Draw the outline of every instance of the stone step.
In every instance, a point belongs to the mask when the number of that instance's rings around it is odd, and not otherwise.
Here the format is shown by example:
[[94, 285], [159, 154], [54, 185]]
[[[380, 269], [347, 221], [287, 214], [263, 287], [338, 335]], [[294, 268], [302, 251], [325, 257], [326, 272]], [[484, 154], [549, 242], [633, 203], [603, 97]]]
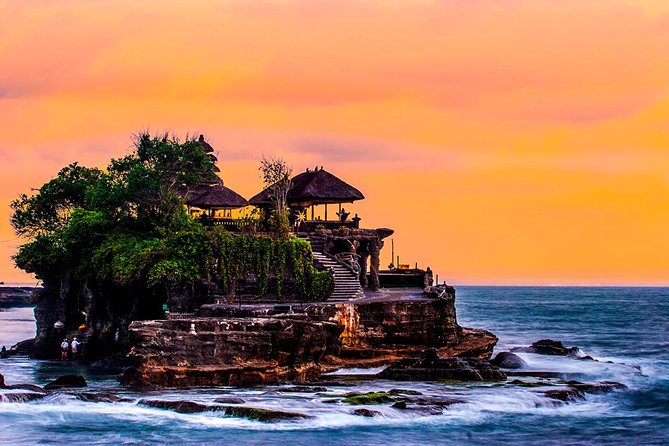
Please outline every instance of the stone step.
[[356, 298], [363, 297], [363, 292], [358, 277], [348, 268], [331, 258], [322, 252], [325, 246], [325, 242], [324, 238], [316, 237], [308, 237], [304, 239], [310, 242], [312, 249], [312, 253], [315, 261], [325, 268], [330, 270], [333, 275], [334, 285], [334, 289], [329, 298], [344, 301]]

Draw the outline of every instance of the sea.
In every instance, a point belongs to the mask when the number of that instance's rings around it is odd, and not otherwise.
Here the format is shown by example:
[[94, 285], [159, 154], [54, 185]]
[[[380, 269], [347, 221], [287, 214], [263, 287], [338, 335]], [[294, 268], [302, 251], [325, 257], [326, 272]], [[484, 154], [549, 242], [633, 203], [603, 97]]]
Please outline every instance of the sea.
[[[347, 375], [347, 387], [329, 386], [325, 392], [282, 393], [283, 386], [241, 389], [223, 387], [156, 391], [140, 394], [120, 388], [115, 377], [101, 373], [82, 363], [32, 360], [18, 357], [0, 360], [0, 371], [8, 384], [31, 383], [42, 385], [67, 372], [85, 375], [91, 391], [112, 392], [125, 398], [122, 403], [86, 403], [64, 393], [27, 403], [5, 402], [0, 395], [0, 445], [52, 444], [81, 445], [119, 444], [352, 445], [356, 446], [390, 444], [413, 445], [668, 445], [669, 437], [669, 288], [485, 287], [458, 286], [457, 291], [458, 320], [462, 326], [486, 328], [499, 336], [498, 352], [546, 338], [562, 341], [566, 346], [578, 346], [582, 355], [592, 356], [596, 361], [521, 353], [530, 370], [561, 372], [565, 378], [588, 382], [615, 381], [627, 385], [627, 389], [604, 394], [587, 394], [585, 400], [563, 403], [548, 398], [541, 392], [561, 383], [558, 379], [544, 378], [539, 388], [502, 383], [455, 383], [391, 382], [373, 378], [375, 370], [341, 370], [326, 378], [331, 381]], [[183, 414], [138, 405], [139, 398], [182, 400], [209, 403], [222, 396], [242, 398], [246, 406], [298, 412], [312, 417], [304, 420], [267, 423], [236, 418], [216, 413]], [[383, 391], [395, 388], [415, 390], [427, 397], [454, 398], [463, 401], [446, 408], [441, 414], [411, 413], [385, 405], [361, 406], [380, 412], [376, 417], [355, 416], [350, 405], [328, 401], [349, 392]], [[0, 344], [9, 345], [35, 334], [32, 308], [10, 308], [0, 311]]]

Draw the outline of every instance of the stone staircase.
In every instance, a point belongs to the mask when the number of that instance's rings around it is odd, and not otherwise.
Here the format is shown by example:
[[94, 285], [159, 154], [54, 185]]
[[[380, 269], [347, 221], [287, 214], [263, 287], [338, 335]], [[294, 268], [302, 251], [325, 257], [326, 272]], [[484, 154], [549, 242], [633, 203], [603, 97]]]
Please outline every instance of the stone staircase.
[[320, 265], [332, 271], [334, 280], [334, 289], [328, 300], [349, 300], [363, 297], [363, 291], [358, 278], [351, 270], [329, 256], [325, 254], [317, 252], [313, 252], [313, 257]]
[[358, 277], [350, 268], [323, 252], [325, 249], [325, 238], [316, 236], [309, 236], [304, 239], [309, 241], [312, 247], [313, 256], [316, 262], [323, 267], [332, 271], [334, 280], [334, 289], [328, 300], [331, 301], [345, 301], [365, 297]]

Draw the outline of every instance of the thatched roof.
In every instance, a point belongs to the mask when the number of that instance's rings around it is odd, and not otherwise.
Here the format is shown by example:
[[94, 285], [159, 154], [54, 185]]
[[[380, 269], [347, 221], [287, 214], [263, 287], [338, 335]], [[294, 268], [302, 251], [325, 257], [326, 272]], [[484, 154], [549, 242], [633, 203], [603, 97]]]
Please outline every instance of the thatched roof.
[[[287, 196], [289, 205], [297, 205], [306, 206], [314, 204], [337, 203], [345, 203], [363, 199], [366, 197], [357, 189], [330, 173], [322, 169], [313, 171], [308, 170], [292, 178], [291, 182], [292, 184]], [[261, 192], [250, 199], [249, 202], [255, 205], [266, 205], [271, 203], [271, 195], [268, 187]]]
[[204, 137], [205, 136], [201, 134], [198, 139], [198, 141], [202, 146], [204, 149], [205, 153], [213, 153], [214, 151], [214, 149], [210, 144], [205, 141]]
[[248, 201], [239, 194], [223, 185], [223, 181], [219, 181], [210, 185], [205, 184], [197, 186], [187, 194], [186, 203], [187, 205], [203, 209], [228, 209], [239, 208], [249, 205]]

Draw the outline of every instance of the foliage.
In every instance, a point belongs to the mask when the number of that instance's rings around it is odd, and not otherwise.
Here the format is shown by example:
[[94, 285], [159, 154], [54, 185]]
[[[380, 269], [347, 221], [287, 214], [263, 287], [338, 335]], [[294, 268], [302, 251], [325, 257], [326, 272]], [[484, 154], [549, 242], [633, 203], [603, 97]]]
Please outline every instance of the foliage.
[[149, 288], [168, 281], [185, 282], [201, 277], [205, 268], [202, 259], [206, 259], [201, 226], [187, 215], [179, 193], [215, 175], [212, 160], [197, 141], [188, 138], [184, 143], [169, 135], [153, 136], [143, 132], [135, 137], [135, 149], [123, 158], [111, 160], [106, 170], [82, 167], [75, 163], [63, 168], [55, 178], [46, 183], [32, 195], [22, 195], [11, 204], [13, 211], [11, 222], [16, 232], [27, 239], [14, 258], [18, 267], [35, 274], [39, 278], [54, 277], [66, 272], [74, 272], [83, 280], [89, 277], [113, 282], [120, 285], [138, 282]]
[[251, 235], [245, 234], [233, 235], [215, 226], [208, 234], [212, 255], [217, 261], [219, 275], [227, 293], [233, 296], [237, 280], [250, 273], [257, 277], [258, 293], [262, 295], [268, 291], [270, 276], [276, 276], [278, 296], [283, 296], [285, 278], [292, 273], [296, 293], [303, 298], [311, 301], [325, 298], [333, 289], [333, 279], [330, 271], [318, 271], [313, 265], [313, 258], [310, 244], [305, 240], [295, 237], [280, 239], [263, 235]]
[[10, 221], [17, 235], [35, 238], [51, 234], [64, 228], [73, 210], [79, 207], [86, 207], [89, 202], [92, 188], [98, 185], [103, 174], [100, 170], [83, 167], [74, 162], [61, 170], [56, 177], [43, 185], [35, 194], [30, 196], [23, 194], [10, 204], [14, 212]]
[[271, 233], [277, 238], [287, 238], [290, 233], [289, 212], [286, 208], [282, 211], [274, 210], [271, 214], [268, 222]]
[[[11, 204], [13, 211], [11, 222], [15, 230], [25, 241], [13, 258], [17, 266], [45, 281], [57, 282], [65, 277], [75, 277], [83, 283], [90, 280], [103, 288], [126, 291], [136, 299], [137, 307], [153, 305], [155, 296], [169, 294], [169, 290], [187, 287], [202, 279], [221, 283], [229, 294], [234, 294], [237, 281], [249, 274], [256, 275], [259, 295], [267, 293], [272, 278], [276, 278], [277, 293], [281, 296], [285, 293], [285, 278], [294, 277], [295, 293], [308, 301], [326, 297], [332, 289], [332, 277], [329, 271], [316, 271], [309, 242], [289, 236], [287, 212], [276, 212], [272, 236], [256, 234], [259, 215], [253, 214], [243, 221], [244, 231], [234, 236], [218, 226], [207, 226], [188, 215], [181, 197], [194, 186], [215, 177], [212, 160], [198, 141], [188, 138], [182, 142], [170, 135], [152, 136], [143, 132], [135, 137], [135, 146], [127, 156], [111, 160], [106, 169], [86, 168], [75, 163], [66, 167], [31, 195], [22, 195]], [[281, 160], [268, 163], [267, 180], [288, 181], [290, 171]]]
[[284, 160], [280, 158], [270, 157], [263, 156], [260, 161], [260, 165], [259, 170], [261, 171], [263, 182], [269, 190], [275, 210], [282, 211], [287, 208], [287, 195], [291, 185], [290, 175], [292, 174], [292, 167], [288, 166]]

